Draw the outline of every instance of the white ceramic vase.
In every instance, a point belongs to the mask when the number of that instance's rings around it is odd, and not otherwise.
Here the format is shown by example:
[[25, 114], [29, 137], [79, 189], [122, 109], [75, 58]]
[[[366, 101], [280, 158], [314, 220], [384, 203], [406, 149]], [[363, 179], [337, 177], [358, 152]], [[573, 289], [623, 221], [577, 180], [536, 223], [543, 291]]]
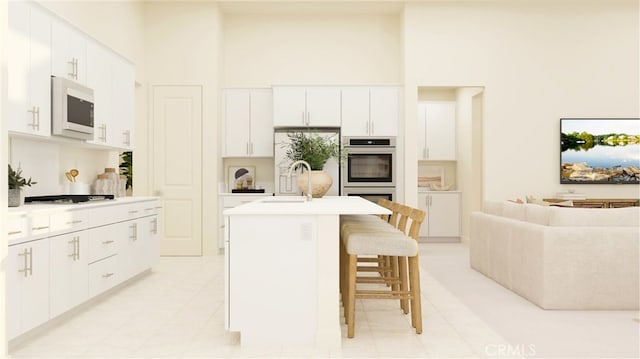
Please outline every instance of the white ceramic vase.
[[[320, 198], [325, 195], [330, 188], [333, 182], [332, 178], [327, 173], [322, 170], [311, 170], [311, 193], [313, 198]], [[297, 176], [297, 184], [299, 189], [306, 195], [308, 192], [307, 186], [308, 184], [308, 171], [304, 171], [303, 173]]]
[[17, 207], [21, 206], [24, 202], [24, 198], [22, 194], [22, 190], [18, 188], [19, 189], [9, 189], [8, 192], [8, 206], [11, 207]]

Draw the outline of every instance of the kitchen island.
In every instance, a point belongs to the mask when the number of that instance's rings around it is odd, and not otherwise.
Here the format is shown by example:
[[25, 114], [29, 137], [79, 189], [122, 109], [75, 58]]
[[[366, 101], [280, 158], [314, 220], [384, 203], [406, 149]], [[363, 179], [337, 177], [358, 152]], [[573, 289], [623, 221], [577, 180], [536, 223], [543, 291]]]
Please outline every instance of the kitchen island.
[[224, 211], [226, 224], [225, 237], [225, 325], [227, 330], [240, 332], [242, 347], [292, 347], [326, 349], [338, 349], [341, 345], [339, 282], [339, 236], [340, 214], [391, 214], [388, 209], [359, 197], [325, 197], [308, 202], [302, 197], [281, 196], [265, 198]]

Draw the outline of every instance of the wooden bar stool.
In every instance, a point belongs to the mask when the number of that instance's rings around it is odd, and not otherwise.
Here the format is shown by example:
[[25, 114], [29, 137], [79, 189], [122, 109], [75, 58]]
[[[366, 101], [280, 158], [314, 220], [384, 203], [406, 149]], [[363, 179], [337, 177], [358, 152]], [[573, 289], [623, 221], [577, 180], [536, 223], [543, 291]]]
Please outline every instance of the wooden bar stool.
[[[422, 333], [422, 323], [420, 299], [418, 240], [420, 227], [425, 217], [425, 212], [418, 209], [410, 209], [411, 224], [408, 235], [399, 230], [382, 232], [360, 231], [348, 232], [341, 242], [344, 265], [345, 281], [343, 289], [346, 293], [346, 299], [343, 303], [345, 310], [345, 316], [348, 328], [348, 337], [353, 339], [355, 324], [355, 299], [399, 299], [409, 301], [412, 324], [418, 334]], [[398, 257], [399, 286], [392, 285], [390, 289], [374, 290], [356, 289], [358, 266], [358, 257], [363, 255], [378, 255], [394, 257]], [[407, 259], [408, 261], [408, 274], [407, 271]]]

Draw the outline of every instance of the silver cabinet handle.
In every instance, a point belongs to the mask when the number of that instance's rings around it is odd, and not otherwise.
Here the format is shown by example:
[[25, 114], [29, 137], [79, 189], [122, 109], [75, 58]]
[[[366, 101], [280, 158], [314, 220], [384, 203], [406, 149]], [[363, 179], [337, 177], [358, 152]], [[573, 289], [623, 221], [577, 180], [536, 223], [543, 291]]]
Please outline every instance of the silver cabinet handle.
[[114, 242], [113, 240], [106, 240], [108, 241], [103, 241], [102, 244], [110, 244]]
[[40, 226], [38, 227], [32, 227], [32, 230], [38, 230], [47, 229], [50, 227], [48, 226]]
[[68, 73], [68, 76], [73, 79], [77, 78], [76, 77], [75, 72], [75, 60], [73, 57], [70, 62], [69, 60], [68, 63], [69, 64], [71, 65], [71, 72]]
[[138, 213], [138, 210], [132, 210], [127, 212], [130, 214], [134, 214]]
[[74, 77], [77, 81], [78, 77], [78, 59], [76, 58], [74, 58]]
[[32, 106], [31, 110], [27, 110], [28, 113], [29, 111], [32, 115], [32, 122], [27, 125], [31, 127], [35, 130], [39, 129], [39, 125], [37, 117], [38, 117], [38, 110], [37, 106]]
[[8, 232], [8, 234], [9, 236], [19, 234], [23, 232], [20, 230], [17, 231], [12, 231]]
[[76, 237], [74, 237], [74, 239], [70, 241], [68, 241], [68, 244], [73, 244], [73, 250], [72, 254], [68, 255], [68, 257], [70, 257], [74, 259], [75, 261], [76, 255]]
[[29, 274], [29, 261], [28, 257], [29, 257], [31, 253], [31, 249], [30, 247], [27, 251], [26, 247], [23, 252], [18, 254], [19, 257], [24, 257], [24, 268], [20, 270], [17, 271], [20, 273], [24, 273], [24, 277], [27, 277]]
[[82, 223], [82, 220], [75, 220], [71, 221], [65, 223], [68, 225], [70, 225]]
[[157, 208], [153, 207], [148, 207], [150, 208], [146, 208], [143, 210], [147, 211], [151, 211]]
[[305, 111], [303, 111], [302, 114], [302, 123], [305, 124], [306, 124]]
[[80, 236], [77, 236], [75, 240], [75, 256], [74, 260], [80, 260], [80, 245], [79, 240], [80, 242]]
[[307, 127], [310, 123], [310, 112], [307, 112], [307, 116], [306, 123]]
[[40, 119], [39, 114], [40, 116], [39, 107], [39, 106], [34, 107], [36, 108], [36, 130], [37, 130], [41, 129], [39, 127], [40, 123]]
[[252, 155], [253, 153], [253, 142], [249, 142], [249, 154]]
[[114, 275], [114, 273], [106, 273], [101, 276], [104, 278], [108, 278]]
[[130, 146], [130, 130], [126, 130], [122, 132], [123, 136], [123, 145]]
[[149, 231], [153, 234], [157, 234], [158, 225], [158, 221], [157, 218], [154, 218], [151, 222], [153, 225], [151, 230]]
[[137, 223], [134, 223], [130, 225], [131, 235], [130, 233], [129, 239], [133, 240], [131, 241], [136, 241], [137, 239]]

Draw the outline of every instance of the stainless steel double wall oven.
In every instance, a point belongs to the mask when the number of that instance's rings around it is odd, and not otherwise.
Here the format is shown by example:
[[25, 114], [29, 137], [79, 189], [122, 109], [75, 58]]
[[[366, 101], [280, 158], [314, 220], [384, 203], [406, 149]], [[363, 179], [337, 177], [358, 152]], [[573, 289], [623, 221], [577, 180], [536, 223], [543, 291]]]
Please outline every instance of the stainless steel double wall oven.
[[373, 201], [383, 198], [394, 200], [396, 193], [396, 144], [395, 137], [373, 138], [343, 137], [343, 144], [347, 151], [347, 156], [342, 169], [342, 195], [360, 196]]

